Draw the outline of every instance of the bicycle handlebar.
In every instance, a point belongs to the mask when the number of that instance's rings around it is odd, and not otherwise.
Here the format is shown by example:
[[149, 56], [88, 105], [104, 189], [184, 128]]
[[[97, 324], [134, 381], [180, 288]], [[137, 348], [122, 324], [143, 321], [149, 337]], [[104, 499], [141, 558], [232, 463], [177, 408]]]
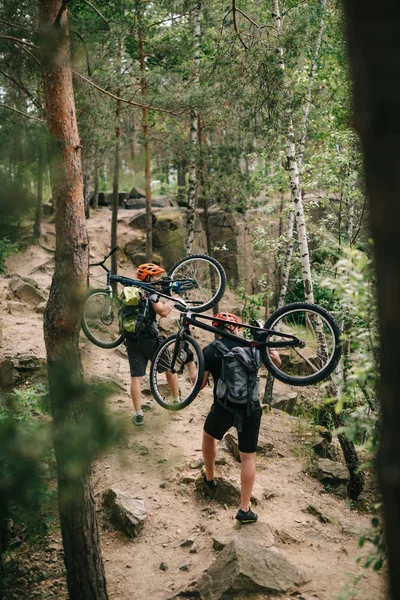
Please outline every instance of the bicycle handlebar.
[[91, 263], [90, 262], [89, 267], [99, 266], [103, 266], [104, 268], [104, 264], [107, 259], [119, 249], [119, 248], [117, 245], [115, 248], [110, 251], [107, 255], [106, 254], [102, 260], [102, 261], [95, 263]]

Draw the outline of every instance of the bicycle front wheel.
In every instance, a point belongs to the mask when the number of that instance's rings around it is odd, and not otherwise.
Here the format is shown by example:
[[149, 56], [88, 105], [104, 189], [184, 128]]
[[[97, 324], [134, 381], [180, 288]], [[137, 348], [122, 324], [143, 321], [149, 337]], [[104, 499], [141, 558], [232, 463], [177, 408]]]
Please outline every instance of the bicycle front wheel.
[[119, 300], [107, 290], [101, 289], [96, 289], [89, 292], [86, 297], [81, 322], [82, 329], [88, 339], [97, 346], [107, 349], [115, 348], [122, 343], [123, 338], [120, 334], [119, 327], [118, 312], [120, 305]]
[[[193, 401], [200, 390], [204, 373], [204, 360], [202, 351], [196, 340], [187, 334], [183, 334], [179, 339], [177, 333], [167, 338], [157, 350], [152, 360], [150, 370], [150, 384], [153, 395], [158, 404], [164, 408], [175, 411], [183, 409]], [[174, 369], [172, 363], [175, 355]]]
[[[220, 300], [224, 293], [226, 288], [226, 274], [221, 264], [213, 258], [206, 255], [197, 254], [191, 255], [179, 261], [172, 266], [168, 273], [169, 277], [177, 282], [175, 286], [173, 281], [170, 288], [170, 293], [172, 297], [176, 294], [184, 299], [192, 312], [203, 312], [209, 309]], [[194, 283], [186, 282], [185, 280], [189, 280]]]
[[316, 305], [305, 303], [295, 303], [283, 307], [274, 312], [264, 325], [265, 329], [274, 330], [267, 337], [267, 341], [274, 342], [286, 341], [279, 333], [289, 334], [298, 338], [304, 343], [304, 347], [292, 347], [276, 348], [279, 354], [281, 363], [279, 367], [272, 361], [269, 348], [265, 347], [261, 349], [262, 360], [270, 372], [279, 380], [285, 383], [296, 386], [305, 386], [317, 383], [327, 378], [335, 368], [339, 361], [341, 355], [340, 330], [334, 318], [324, 309]]

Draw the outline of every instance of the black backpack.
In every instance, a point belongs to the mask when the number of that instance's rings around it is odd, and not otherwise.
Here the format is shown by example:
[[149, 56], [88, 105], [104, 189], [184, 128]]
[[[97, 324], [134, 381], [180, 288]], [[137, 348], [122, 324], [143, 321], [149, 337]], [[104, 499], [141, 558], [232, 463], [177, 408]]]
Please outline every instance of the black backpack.
[[239, 346], [229, 349], [225, 345], [221, 340], [217, 340], [212, 343], [222, 354], [221, 374], [216, 386], [215, 394], [217, 402], [231, 412], [235, 413], [234, 427], [235, 425], [240, 433], [242, 430], [243, 410], [247, 409], [247, 416], [258, 404], [258, 396], [259, 380], [258, 373], [261, 363], [261, 359], [259, 350], [252, 346], [243, 347]]

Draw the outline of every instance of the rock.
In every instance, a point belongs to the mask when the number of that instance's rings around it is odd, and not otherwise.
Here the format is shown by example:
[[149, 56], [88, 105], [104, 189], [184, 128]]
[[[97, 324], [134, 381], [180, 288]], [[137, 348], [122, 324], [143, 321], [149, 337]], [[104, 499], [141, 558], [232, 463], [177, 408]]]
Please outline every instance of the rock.
[[41, 302], [43, 303], [38, 304], [36, 308], [36, 313], [43, 314], [44, 314], [46, 307], [47, 303], [45, 302]]
[[347, 467], [343, 464], [339, 462], [334, 461], [327, 459], [320, 458], [317, 462], [317, 472], [316, 474], [318, 479], [325, 484], [335, 485], [340, 484], [347, 483], [349, 477], [349, 473]]
[[234, 532], [229, 534], [213, 536], [213, 548], [218, 551], [222, 550], [226, 546], [235, 539], [238, 535], [249, 540], [262, 538], [265, 546], [268, 547], [273, 546], [274, 542], [273, 534], [270, 527], [265, 523], [258, 521], [256, 528], [252, 527], [245, 527], [237, 525], [238, 529]]
[[191, 460], [190, 464], [189, 462], [189, 467], [192, 469], [197, 469], [201, 468], [204, 464], [204, 462], [203, 458], [199, 456], [195, 459]]
[[19, 316], [27, 312], [27, 306], [21, 302], [17, 301], [9, 301], [7, 304], [7, 309], [9, 313], [13, 316]]
[[194, 543], [197, 537], [198, 536], [194, 536], [188, 538], [182, 542], [181, 542], [180, 546], [183, 547], [191, 547]]
[[268, 442], [264, 442], [260, 441], [257, 446], [256, 450], [258, 454], [261, 454], [265, 456], [270, 456], [272, 455], [274, 450], [274, 446], [272, 443]]
[[305, 576], [293, 565], [272, 545], [273, 541], [272, 532], [265, 540], [265, 529], [258, 526], [241, 527], [237, 535], [227, 544], [204, 574], [196, 586], [201, 598], [205, 600], [215, 600], [231, 598], [254, 593], [261, 593], [280, 594], [294, 590], [306, 581]]
[[165, 571], [169, 570], [168, 569], [168, 567], [166, 563], [165, 562], [161, 562], [159, 566], [160, 570]]
[[48, 203], [42, 203], [42, 213], [44, 216], [48, 216], [52, 215], [54, 211], [53, 206], [51, 202], [46, 202]]
[[0, 362], [0, 388], [6, 390], [12, 388], [19, 379], [19, 372], [15, 369], [13, 361], [9, 358], [6, 358]]
[[147, 514], [143, 500], [131, 497], [127, 494], [118, 490], [109, 488], [103, 492], [103, 500], [104, 504], [110, 511], [110, 518], [116, 527], [130, 537], [137, 537], [142, 529], [147, 518]]
[[28, 351], [30, 352], [19, 353], [12, 359], [15, 367], [19, 371], [24, 371], [39, 370], [46, 365], [45, 359], [39, 359], [33, 351]]
[[321, 458], [325, 458], [329, 459], [333, 461], [338, 461], [338, 454], [336, 448], [329, 443], [327, 439], [323, 438], [318, 442], [312, 445], [313, 450], [316, 455]]
[[[240, 487], [231, 481], [222, 477], [216, 477], [215, 480], [218, 485], [214, 488], [209, 488], [205, 483], [202, 477], [198, 477], [195, 481], [195, 485], [197, 493], [202, 496], [207, 496], [217, 501], [222, 504], [237, 505], [240, 503]], [[252, 495], [251, 500], [253, 504], [259, 504], [259, 499]]]
[[35, 287], [30, 284], [25, 282], [26, 281], [21, 281], [14, 290], [14, 295], [20, 299], [25, 301], [35, 306], [39, 305], [41, 303], [46, 301], [46, 299], [41, 292], [38, 291]]
[[273, 408], [281, 410], [289, 414], [293, 414], [298, 397], [298, 393], [293, 391], [289, 391], [284, 393], [276, 391], [273, 394], [271, 406]]
[[179, 566], [179, 570], [185, 571], [189, 571], [190, 568], [192, 564], [192, 561], [189, 557], [189, 559], [187, 559]]
[[32, 278], [26, 277], [16, 274], [12, 274], [11, 276], [11, 280], [9, 284], [9, 287], [14, 293], [21, 282], [22, 281], [23, 281], [29, 284], [35, 288], [38, 289], [38, 284], [36, 280]]
[[314, 505], [309, 505], [302, 511], [317, 517], [320, 522], [325, 523], [330, 523], [332, 522], [330, 518], [324, 513], [322, 509]]
[[235, 459], [239, 462], [240, 462], [240, 452], [238, 446], [238, 439], [236, 431], [234, 432], [236, 433], [226, 433], [224, 437], [224, 440], [228, 449], [228, 450]]
[[144, 190], [142, 190], [134, 186], [130, 191], [129, 194], [129, 198], [136, 198], [134, 199], [141, 198], [145, 198], [145, 194]]
[[284, 544], [299, 543], [300, 543], [301, 540], [294, 536], [290, 533], [285, 530], [281, 529], [276, 529], [275, 532], [276, 537]]

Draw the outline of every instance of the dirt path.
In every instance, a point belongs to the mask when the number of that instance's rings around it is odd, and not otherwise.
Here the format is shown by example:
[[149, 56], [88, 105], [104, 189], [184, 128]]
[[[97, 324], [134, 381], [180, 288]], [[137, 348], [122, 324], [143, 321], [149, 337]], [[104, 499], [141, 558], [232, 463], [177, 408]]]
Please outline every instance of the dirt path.
[[[142, 534], [135, 540], [127, 540], [110, 526], [100, 511], [101, 537], [110, 598], [117, 600], [165, 600], [177, 590], [199, 577], [215, 556], [212, 546], [212, 536], [229, 532], [235, 525], [233, 508], [197, 499], [193, 482], [182, 483], [182, 477], [196, 478], [199, 472], [196, 466], [201, 456], [201, 439], [202, 425], [212, 400], [212, 389], [205, 389], [190, 406], [178, 413], [169, 413], [150, 400], [143, 428], [135, 428], [130, 422], [133, 411], [128, 392], [129, 372], [127, 359], [119, 349], [108, 351], [95, 347], [81, 335], [81, 348], [87, 377], [111, 378], [121, 384], [121, 391], [109, 399], [110, 410], [119, 414], [126, 423], [129, 433], [126, 441], [96, 462], [92, 471], [96, 500], [100, 510], [102, 493], [110, 485], [143, 499], [149, 515]], [[280, 411], [263, 416], [261, 441], [273, 444], [273, 451], [267, 456], [258, 456], [255, 494], [260, 500], [257, 510], [260, 521], [268, 523], [275, 532], [276, 545], [291, 562], [304, 571], [310, 580], [302, 589], [309, 594], [315, 593], [320, 600], [333, 600], [341, 590], [341, 583], [348, 581], [350, 576], [362, 575], [358, 586], [362, 600], [383, 600], [382, 578], [371, 570], [365, 570], [355, 562], [359, 553], [357, 532], [369, 526], [369, 517], [350, 509], [348, 502], [325, 492], [320, 484], [305, 473], [304, 442], [299, 435], [298, 420]], [[42, 327], [42, 315], [31, 309], [16, 317], [7, 312], [8, 279], [0, 278], [0, 302], [3, 339], [1, 351], [3, 355], [32, 350], [40, 357], [45, 357]], [[43, 292], [49, 289], [51, 278], [54, 237], [52, 225], [45, 225], [44, 248], [35, 246], [13, 256], [8, 262], [9, 272], [35, 278]], [[92, 258], [100, 258], [107, 250], [110, 213], [106, 210], [98, 210], [88, 222]], [[218, 467], [218, 473], [240, 483], [240, 466], [228, 453], [220, 450], [219, 456], [225, 458], [226, 464]], [[316, 517], [304, 512], [310, 504], [319, 507], [331, 522], [323, 523]], [[188, 547], [181, 547], [183, 541], [196, 535], [196, 552], [190, 553]], [[121, 234], [127, 241], [131, 233], [126, 223], [119, 223]], [[231, 311], [237, 301], [229, 292], [224, 301]], [[133, 275], [129, 264], [123, 263], [120, 271]], [[205, 333], [199, 338], [202, 344], [212, 340]], [[179, 569], [189, 558], [188, 570]], [[66, 595], [60, 590], [56, 597], [62, 599]], [[166, 565], [165, 571], [160, 568], [161, 562]], [[171, 319], [167, 328], [174, 328]]]

